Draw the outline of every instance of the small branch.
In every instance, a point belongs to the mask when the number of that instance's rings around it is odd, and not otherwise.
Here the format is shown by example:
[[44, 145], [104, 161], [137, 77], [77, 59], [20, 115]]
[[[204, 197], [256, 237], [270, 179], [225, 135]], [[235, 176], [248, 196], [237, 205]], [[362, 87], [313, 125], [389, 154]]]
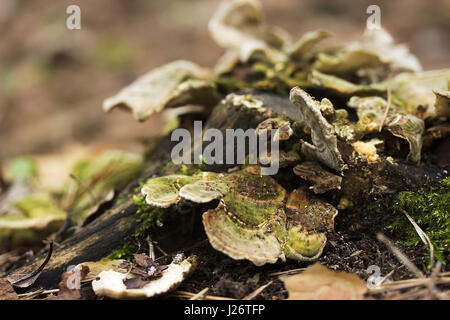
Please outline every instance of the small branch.
[[188, 300], [199, 300], [203, 299], [204, 296], [209, 289], [207, 286], [206, 288], [205, 288], [195, 295]]
[[[188, 298], [194, 297], [196, 294], [190, 292], [184, 291], [175, 291], [174, 294], [175, 295], [179, 297]], [[207, 300], [237, 300], [232, 298], [227, 297], [215, 296], [208, 296], [208, 295], [203, 297]]]
[[77, 182], [82, 188], [82, 189], [90, 195], [92, 203], [94, 204], [98, 201], [97, 200], [95, 196], [92, 192], [89, 187], [85, 186], [81, 180], [73, 174], [71, 172], [70, 177], [70, 178]]
[[264, 290], [273, 283], [273, 280], [271, 280], [271, 281], [264, 285], [260, 287], [242, 299], [243, 300], [251, 300], [255, 298], [257, 296]]
[[293, 269], [285, 271], [277, 272], [268, 274], [270, 275], [268, 276], [275, 276], [286, 275], [290, 275], [297, 274], [302, 272], [307, 268], [299, 268], [297, 269]]

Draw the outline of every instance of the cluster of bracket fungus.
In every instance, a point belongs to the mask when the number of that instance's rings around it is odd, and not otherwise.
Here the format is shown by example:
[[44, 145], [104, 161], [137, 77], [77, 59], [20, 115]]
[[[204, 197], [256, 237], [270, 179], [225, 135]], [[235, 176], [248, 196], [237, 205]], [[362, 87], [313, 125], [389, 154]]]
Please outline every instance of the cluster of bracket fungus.
[[[423, 144], [431, 145], [433, 141], [447, 137], [450, 132], [448, 121], [450, 114], [449, 94], [450, 70], [423, 71], [418, 59], [403, 45], [395, 44], [391, 36], [382, 28], [366, 29], [361, 40], [331, 49], [319, 49], [317, 44], [333, 34], [323, 30], [311, 31], [296, 41], [283, 29], [266, 25], [259, 0], [237, 0], [223, 2], [209, 24], [210, 35], [226, 51], [212, 71], [186, 61], [177, 61], [150, 72], [104, 102], [104, 109], [108, 111], [116, 107], [127, 107], [140, 122], [165, 109], [189, 105], [214, 106], [210, 119], [220, 119], [219, 123], [234, 125], [235, 115], [225, 112], [240, 112], [257, 117], [236, 123], [250, 124], [257, 134], [277, 132], [280, 143], [279, 160], [280, 167], [288, 167], [289, 176], [275, 177], [260, 174], [262, 166], [267, 165], [270, 155], [260, 155], [258, 166], [223, 167], [188, 175], [179, 170], [169, 175], [149, 178], [141, 189], [148, 207], [168, 208], [180, 202], [203, 203], [218, 203], [216, 207], [202, 213], [204, 229], [212, 247], [235, 259], [246, 259], [258, 266], [287, 258], [302, 261], [311, 261], [320, 257], [327, 241], [327, 234], [334, 231], [334, 220], [340, 210], [351, 209], [354, 201], [352, 191], [369, 192], [389, 189], [379, 176], [370, 181], [370, 170], [380, 163], [394, 166], [402, 162], [420, 164]], [[104, 272], [93, 284], [95, 292], [115, 297], [147, 297], [169, 290], [191, 270], [188, 264], [170, 264], [162, 273], [173, 273], [174, 281], [165, 282], [170, 276], [151, 281], [138, 289], [127, 289], [127, 274], [113, 271]]]
[[[149, 206], [166, 208], [182, 201], [205, 203], [219, 199], [219, 206], [203, 214], [204, 228], [212, 246], [236, 259], [247, 259], [259, 265], [287, 257], [299, 260], [311, 260], [320, 256], [326, 241], [326, 233], [332, 231], [337, 209], [306, 190], [308, 183], [317, 196], [331, 192], [339, 192], [348, 167], [348, 151], [345, 157], [342, 152], [351, 150], [351, 157], [370, 163], [381, 161], [380, 153], [387, 152], [385, 140], [387, 135], [399, 149], [402, 140], [406, 141], [409, 149], [405, 161], [420, 163], [425, 118], [429, 122], [449, 115], [448, 91], [450, 70], [423, 72], [418, 59], [403, 45], [396, 45], [391, 36], [382, 28], [367, 29], [360, 40], [335, 49], [318, 50], [317, 44], [332, 34], [323, 30], [309, 32], [295, 42], [285, 30], [265, 25], [260, 3], [256, 0], [236, 0], [223, 2], [209, 23], [209, 30], [216, 43], [227, 50], [215, 67], [213, 81], [212, 72], [185, 61], [174, 62], [149, 73], [104, 103], [105, 110], [122, 105], [131, 108], [136, 118], [141, 121], [167, 107], [180, 106], [193, 99], [200, 104], [210, 96], [218, 97], [226, 91], [219, 107], [230, 105], [251, 109], [265, 115], [265, 120], [255, 127], [257, 134], [278, 129], [278, 139], [285, 143], [279, 153], [279, 162], [284, 166], [293, 165], [293, 174], [302, 187], [290, 192], [284, 189], [274, 178], [260, 175], [258, 169], [252, 167], [229, 173], [202, 172], [191, 176], [177, 174], [149, 179], [141, 190]], [[280, 87], [284, 85], [290, 88], [290, 103], [267, 105], [258, 92], [281, 92], [273, 86]], [[242, 66], [249, 66], [249, 77], [233, 81], [233, 71]], [[309, 94], [310, 89], [330, 94], [318, 101]], [[401, 160], [402, 154], [391, 147], [387, 158]], [[347, 101], [346, 105], [334, 106], [336, 96]], [[231, 79], [232, 87], [220, 87], [226, 79]], [[295, 123], [303, 128], [299, 134], [292, 129]], [[293, 136], [300, 148], [291, 149]], [[353, 109], [358, 120], [350, 119], [349, 113]], [[232, 92], [239, 89], [247, 89], [245, 94]], [[290, 149], [282, 149], [288, 144]]]
[[168, 202], [165, 190], [171, 190], [170, 203], [174, 204], [183, 199], [199, 203], [220, 199], [219, 205], [215, 209], [209, 210], [203, 214], [203, 221], [206, 233], [212, 246], [235, 259], [247, 259], [258, 265], [276, 262], [279, 258], [284, 259], [285, 256], [298, 260], [310, 260], [320, 256], [326, 241], [325, 231], [333, 231], [334, 219], [338, 211], [329, 204], [317, 199], [310, 198], [306, 191], [296, 190], [288, 196], [287, 191], [270, 176], [261, 176], [257, 167], [250, 167], [236, 172], [224, 174], [217, 174], [209, 172], [204, 172], [194, 176], [185, 176], [175, 175], [149, 179], [141, 190], [145, 194], [147, 203], [159, 207], [167, 207]]

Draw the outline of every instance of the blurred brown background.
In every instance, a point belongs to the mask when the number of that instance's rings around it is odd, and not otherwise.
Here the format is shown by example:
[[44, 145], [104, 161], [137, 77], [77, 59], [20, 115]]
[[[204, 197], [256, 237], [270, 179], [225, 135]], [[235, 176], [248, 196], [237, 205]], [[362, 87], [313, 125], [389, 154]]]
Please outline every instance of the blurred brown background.
[[[190, 60], [205, 66], [212, 66], [223, 51], [215, 45], [208, 35], [207, 24], [218, 4], [219, 0], [45, 0], [0, 0], [0, 161], [23, 153], [57, 151], [62, 146], [75, 140], [88, 144], [106, 144], [132, 150], [139, 150], [139, 140], [156, 133], [161, 121], [155, 117], [144, 123], [136, 123], [130, 114], [115, 110], [110, 116], [101, 111], [102, 100], [112, 95], [140, 75], [157, 66], [180, 58]], [[420, 0], [385, 1], [262, 0], [268, 24], [284, 27], [296, 37], [307, 31], [319, 28], [327, 29], [335, 33], [335, 37], [323, 43], [329, 45], [358, 39], [363, 32], [367, 18], [366, 9], [369, 4], [378, 4], [381, 8], [381, 23], [400, 42], [407, 43], [422, 62], [424, 69], [446, 68], [450, 66], [450, 0], [424, 1]], [[81, 30], [67, 30], [66, 25], [66, 7], [75, 3], [81, 7]]]

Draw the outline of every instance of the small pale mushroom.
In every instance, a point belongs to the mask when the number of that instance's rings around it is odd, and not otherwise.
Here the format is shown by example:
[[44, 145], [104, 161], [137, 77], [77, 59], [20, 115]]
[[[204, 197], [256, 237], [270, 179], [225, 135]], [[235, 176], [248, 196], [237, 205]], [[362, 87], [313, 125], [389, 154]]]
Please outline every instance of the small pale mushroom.
[[142, 187], [141, 192], [145, 195], [145, 199], [148, 204], [158, 207], [163, 208], [167, 208], [174, 204], [178, 203], [181, 198], [179, 195], [179, 191], [185, 184], [192, 183], [200, 179], [200, 177], [194, 176], [193, 177], [182, 175], [168, 175], [170, 176], [161, 177], [152, 179], [148, 182]]
[[[176, 174], [149, 179], [145, 185], [141, 189], [141, 193], [144, 194], [146, 202], [150, 205], [161, 208], [167, 208], [177, 203], [184, 197], [188, 200], [196, 202], [208, 202], [221, 196], [221, 194], [212, 189], [207, 190], [207, 184], [212, 182], [207, 182], [216, 178], [216, 174], [211, 172], [205, 172], [191, 176]], [[194, 194], [197, 191], [203, 190], [201, 194]]]
[[222, 183], [218, 182], [200, 180], [193, 183], [183, 186], [179, 191], [179, 195], [183, 198], [190, 201], [197, 203], [206, 203], [216, 199], [221, 199], [224, 195], [218, 190], [226, 190], [226, 185]]
[[[364, 97], [353, 96], [346, 104], [350, 107], [356, 109], [358, 117], [358, 121], [356, 125], [359, 131], [365, 134], [373, 133], [379, 131], [380, 126], [385, 125], [385, 116], [387, 105], [387, 101], [381, 97], [376, 96]], [[389, 114], [393, 114], [392, 110], [388, 110]]]
[[[348, 102], [348, 106], [356, 109], [359, 119], [356, 127], [365, 134], [376, 132], [381, 125], [386, 130], [396, 137], [407, 141], [409, 146], [409, 152], [406, 160], [414, 163], [418, 163], [421, 157], [422, 141], [422, 136], [424, 132], [424, 121], [413, 114], [408, 114], [390, 109], [386, 110], [387, 106], [387, 101], [380, 97], [358, 97], [354, 96]], [[374, 161], [378, 160], [378, 156], [376, 156], [376, 150], [372, 147], [364, 142], [355, 141], [352, 145], [357, 148], [361, 154], [366, 154]], [[369, 152], [369, 149], [374, 150]]]

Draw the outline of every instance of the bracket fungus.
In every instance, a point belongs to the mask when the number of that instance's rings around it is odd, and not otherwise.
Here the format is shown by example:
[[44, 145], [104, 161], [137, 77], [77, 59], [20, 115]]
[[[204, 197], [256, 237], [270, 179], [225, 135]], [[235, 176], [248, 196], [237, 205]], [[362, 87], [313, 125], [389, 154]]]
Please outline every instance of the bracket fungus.
[[256, 51], [261, 51], [265, 54], [268, 49], [263, 39], [264, 35], [262, 25], [263, 18], [261, 5], [259, 1], [251, 0], [240, 0], [236, 1], [222, 2], [218, 9], [212, 18], [209, 23], [209, 30], [212, 37], [220, 46], [237, 52], [237, 55], [242, 62], [246, 62]]
[[364, 33], [360, 41], [352, 42], [339, 49], [333, 54], [319, 53], [318, 58], [313, 68], [326, 73], [339, 74], [345, 74], [352, 73], [365, 68], [379, 68], [390, 69], [394, 71], [421, 71], [422, 68], [417, 58], [409, 52], [408, 48], [404, 45], [395, 44], [393, 38], [387, 31], [381, 28], [367, 28]]
[[407, 156], [407, 160], [413, 163], [419, 163], [421, 158], [422, 140], [422, 135], [424, 131], [424, 121], [420, 119], [413, 115], [407, 114], [396, 114], [396, 115], [387, 120], [388, 124], [386, 129], [390, 132], [395, 136], [399, 138], [407, 141], [409, 146], [409, 152]]
[[337, 139], [334, 128], [332, 127], [321, 113], [320, 104], [307, 93], [303, 90], [295, 86], [291, 91], [290, 95], [290, 99], [295, 105], [299, 107], [299, 111], [304, 121], [311, 130], [311, 136], [312, 144], [303, 141], [302, 148], [302, 152], [307, 155], [320, 161], [329, 167], [338, 171], [342, 171], [345, 167], [345, 166], [340, 153], [337, 147]]
[[450, 118], [450, 91], [448, 90], [441, 90], [437, 89], [433, 91], [436, 97], [435, 106], [436, 115], [445, 117]]
[[35, 237], [39, 234], [47, 235], [61, 227], [66, 219], [66, 212], [57, 206], [51, 198], [47, 194], [41, 193], [35, 193], [24, 197], [11, 203], [11, 207], [15, 209], [14, 212], [5, 214], [0, 217], [0, 238], [2, 242], [9, 242], [36, 241]]
[[445, 115], [441, 113], [441, 109], [436, 110], [435, 107], [436, 97], [434, 92], [437, 90], [449, 90], [450, 76], [450, 69], [444, 69], [440, 70], [436, 70], [420, 72], [404, 72], [399, 74], [392, 79], [392, 95], [396, 102], [396, 111], [415, 115], [424, 119], [440, 117]]
[[188, 104], [210, 104], [215, 102], [215, 88], [212, 79], [212, 74], [209, 70], [189, 61], [179, 60], [160, 67], [142, 76], [126, 87], [114, 96], [104, 100], [103, 106], [104, 111], [110, 111], [117, 107], [124, 107], [130, 109], [137, 120], [143, 121], [153, 114], [161, 112], [164, 108], [171, 108]]
[[142, 299], [149, 298], [169, 292], [177, 288], [181, 283], [195, 268], [197, 264], [195, 257], [192, 256], [180, 261], [176, 259], [163, 270], [158, 278], [150, 280], [144, 285], [137, 288], [127, 288], [126, 283], [138, 278], [136, 276], [125, 272], [119, 272], [111, 269], [102, 271], [98, 274], [97, 278], [92, 281], [92, 287], [94, 292], [98, 295], [118, 299]]
[[[402, 140], [406, 140], [409, 146], [409, 151], [407, 156], [407, 160], [414, 163], [420, 163], [422, 143], [422, 136], [424, 132], [425, 125], [423, 120], [411, 114], [400, 113], [395, 110], [387, 109], [387, 101], [380, 97], [359, 97], [353, 96], [348, 102], [348, 106], [356, 109], [359, 120], [356, 126], [365, 134], [377, 132], [379, 127], [383, 127], [394, 136]], [[364, 147], [360, 143], [358, 147]]]
[[294, 167], [293, 172], [298, 176], [303, 179], [310, 181], [314, 184], [311, 188], [317, 194], [321, 194], [326, 192], [330, 190], [340, 189], [342, 177], [336, 175], [329, 172], [324, 169], [317, 162], [306, 161], [299, 164]]
[[239, 63], [247, 63], [252, 59], [268, 61], [272, 63], [284, 63], [290, 60], [302, 61], [306, 59], [313, 50], [316, 44], [331, 35], [328, 31], [322, 30], [318, 30], [305, 33], [299, 40], [293, 42], [289, 33], [278, 27], [269, 26], [265, 24], [261, 3], [256, 0], [237, 0], [235, 1], [223, 1], [209, 23], [209, 32], [214, 41], [221, 47], [227, 49], [226, 53], [220, 58], [215, 67], [215, 73], [218, 75], [229, 73]]
[[278, 129], [278, 139], [281, 141], [289, 140], [289, 138], [293, 135], [293, 131], [290, 125], [289, 121], [282, 118], [269, 118], [258, 124], [257, 128], [256, 129], [256, 134], [260, 134], [263, 130], [265, 130], [271, 134], [272, 130]]
[[[220, 200], [218, 206], [214, 209], [209, 210], [203, 214], [203, 222], [206, 233], [212, 246], [216, 249], [235, 259], [246, 259], [251, 261], [256, 265], [276, 262], [279, 258], [284, 259], [287, 251], [289, 257], [299, 260], [311, 260], [320, 256], [326, 241], [324, 231], [333, 229], [334, 218], [338, 211], [330, 205], [320, 200], [310, 200], [304, 193], [302, 202], [290, 201], [291, 215], [287, 216], [285, 210], [285, 199], [288, 192], [270, 176], [260, 176], [256, 167], [248, 167], [243, 170], [227, 174], [218, 174], [205, 172], [189, 177], [177, 175], [149, 179], [143, 187], [142, 192], [146, 195], [147, 203], [154, 206], [167, 207], [169, 203], [174, 204], [183, 199], [199, 203], [205, 203], [216, 199]], [[166, 189], [172, 190], [170, 200], [166, 200], [164, 193]], [[315, 230], [320, 230], [320, 234], [314, 234]]]
[[334, 220], [339, 211], [331, 205], [323, 201], [308, 195], [305, 189], [300, 189], [295, 190], [290, 194], [286, 203], [287, 226], [288, 234], [287, 241], [285, 249], [286, 257], [297, 260], [304, 261], [311, 261], [317, 259], [321, 255], [326, 243], [326, 231], [330, 232], [334, 230]]

